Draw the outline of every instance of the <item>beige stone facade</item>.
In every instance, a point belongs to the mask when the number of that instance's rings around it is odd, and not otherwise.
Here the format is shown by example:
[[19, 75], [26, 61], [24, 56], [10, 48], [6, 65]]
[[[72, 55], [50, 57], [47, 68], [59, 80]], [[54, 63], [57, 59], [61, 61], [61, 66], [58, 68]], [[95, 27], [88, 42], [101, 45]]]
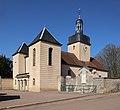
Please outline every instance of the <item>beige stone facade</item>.
[[[18, 50], [13, 56], [13, 88], [17, 90], [24, 91], [30, 91], [37, 92], [51, 90], [60, 90], [60, 84], [61, 66], [61, 44], [54, 40], [54, 37], [53, 40], [54, 41], [53, 43], [49, 42], [44, 42], [46, 41], [39, 40], [40, 38], [38, 40], [38, 41], [31, 45], [27, 46], [26, 45], [25, 43], [22, 44]], [[48, 36], [42, 36], [45, 37], [52, 36], [50, 36], [50, 32], [49, 35], [48, 33], [47, 30], [43, 29], [42, 33], [40, 37], [41, 37], [43, 33], [47, 33], [48, 35]], [[28, 54], [25, 54], [26, 48], [28, 48]], [[51, 48], [52, 53], [49, 53], [49, 51]], [[51, 64], [48, 63], [50, 62]]]
[[[29, 71], [31, 74], [30, 73], [29, 84], [29, 90], [31, 91], [35, 91], [40, 92], [42, 90], [58, 90], [59, 88], [58, 83], [59, 85], [58, 79], [60, 75], [61, 71], [61, 47], [59, 46], [54, 45], [47, 43], [42, 42], [38, 42], [38, 43], [29, 47], [29, 56], [32, 56], [30, 57], [29, 58], [28, 67], [26, 68], [30, 68]], [[48, 65], [48, 52], [49, 48], [52, 48], [53, 49], [53, 53], [51, 54], [53, 54], [52, 59], [53, 60], [52, 65]], [[35, 47], [37, 53], [36, 54], [36, 64], [37, 65], [33, 66], [33, 62], [32, 59], [33, 61], [32, 55], [33, 57], [32, 53], [34, 52], [32, 52]], [[35, 79], [35, 84], [33, 87], [33, 79]]]
[[[52, 45], [45, 43], [41, 42], [40, 48], [41, 46], [41, 53], [43, 54], [40, 54], [40, 74], [41, 72], [40, 77], [40, 86], [41, 90], [52, 90], [50, 89], [54, 90], [58, 90], [60, 86], [59, 87], [60, 82], [58, 82], [59, 80], [59, 78], [61, 74], [61, 47], [53, 45]], [[51, 51], [53, 51], [52, 55], [53, 53], [52, 59], [53, 61], [51, 66], [48, 65], [48, 58], [49, 60], [48, 56], [48, 52], [49, 48], [50, 48], [54, 49]]]
[[[80, 42], [76, 42], [78, 43], [75, 43], [68, 45], [68, 52], [73, 53], [75, 54], [77, 58], [81, 61], [90, 61], [90, 46]], [[86, 50], [85, 51], [85, 49], [86, 49]]]

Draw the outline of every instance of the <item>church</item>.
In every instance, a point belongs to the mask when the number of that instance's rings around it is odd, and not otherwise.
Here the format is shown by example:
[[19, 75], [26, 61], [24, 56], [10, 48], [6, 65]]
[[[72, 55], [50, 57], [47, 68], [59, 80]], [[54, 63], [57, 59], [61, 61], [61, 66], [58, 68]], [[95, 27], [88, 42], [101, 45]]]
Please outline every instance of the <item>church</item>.
[[[91, 45], [90, 41], [90, 37], [89, 37], [83, 33], [83, 21], [80, 17], [80, 14], [78, 18], [76, 21], [76, 27], [75, 34], [69, 37], [68, 38], [68, 50], [67, 52], [61, 51], [61, 48], [62, 44], [57, 41], [55, 37], [49, 32], [47, 28], [43, 28], [42, 30], [36, 37], [28, 46], [24, 41], [21, 45], [13, 55], [13, 89], [23, 91], [34, 91], [32, 92], [48, 91], [52, 90], [61, 91], [61, 86], [62, 84], [66, 85], [66, 80], [69, 76], [70, 79], [75, 78], [78, 80], [79, 84], [83, 84], [88, 85], [93, 84], [88, 80], [91, 78], [107, 78], [108, 71], [94, 58], [90, 58], [90, 49]], [[71, 84], [74, 85], [75, 83]]]

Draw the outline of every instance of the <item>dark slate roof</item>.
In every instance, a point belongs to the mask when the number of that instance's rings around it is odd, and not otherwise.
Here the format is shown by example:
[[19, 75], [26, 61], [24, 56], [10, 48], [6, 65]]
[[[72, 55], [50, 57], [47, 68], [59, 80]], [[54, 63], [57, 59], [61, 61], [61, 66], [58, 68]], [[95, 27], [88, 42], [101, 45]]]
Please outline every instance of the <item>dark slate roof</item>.
[[76, 33], [76, 34], [69, 37], [68, 40], [68, 45], [73, 43], [80, 42], [85, 43], [83, 44], [91, 45], [90, 42], [90, 38], [87, 36], [81, 33]]
[[30, 46], [40, 41], [42, 41], [50, 43], [61, 46], [62, 44], [59, 43], [53, 36], [45, 27], [37, 36], [30, 44], [29, 46]]
[[27, 47], [26, 43], [23, 42], [22, 44], [13, 55], [13, 56], [17, 54], [18, 53], [20, 53], [28, 55], [28, 45]]
[[92, 58], [91, 58], [89, 62], [86, 62], [78, 60], [78, 59], [73, 53], [63, 52], [62, 50], [61, 57], [61, 63], [64, 64], [72, 66], [81, 67], [85, 66], [99, 70], [104, 71], [108, 71], [103, 67], [104, 66], [100, 64], [96, 59]]

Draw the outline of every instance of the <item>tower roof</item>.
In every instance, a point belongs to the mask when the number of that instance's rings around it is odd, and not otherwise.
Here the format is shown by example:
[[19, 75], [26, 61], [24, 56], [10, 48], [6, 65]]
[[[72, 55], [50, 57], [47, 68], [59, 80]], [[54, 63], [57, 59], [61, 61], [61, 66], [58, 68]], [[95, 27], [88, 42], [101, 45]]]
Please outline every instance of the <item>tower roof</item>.
[[76, 24], [79, 23], [81, 23], [83, 26], [83, 20], [79, 18], [76, 20]]
[[27, 56], [28, 52], [28, 47], [24, 41], [22, 44], [12, 56], [16, 55], [18, 53], [26, 54]]
[[68, 45], [78, 42], [85, 43], [83, 44], [91, 45], [90, 42], [90, 38], [87, 36], [83, 34], [80, 34], [76, 33], [76, 34], [69, 37], [68, 40]]
[[53, 36], [46, 28], [43, 28], [43, 29], [37, 36], [30, 44], [29, 46], [30, 46], [40, 41], [42, 41], [50, 43], [61, 46], [62, 44], [59, 43]]

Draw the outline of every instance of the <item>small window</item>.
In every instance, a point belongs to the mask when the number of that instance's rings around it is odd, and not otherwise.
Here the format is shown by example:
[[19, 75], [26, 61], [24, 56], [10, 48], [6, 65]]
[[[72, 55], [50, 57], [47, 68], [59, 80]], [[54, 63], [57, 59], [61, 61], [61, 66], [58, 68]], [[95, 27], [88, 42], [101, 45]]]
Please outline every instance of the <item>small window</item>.
[[35, 78], [33, 78], [33, 85], [35, 85]]
[[73, 47], [73, 50], [75, 50], [75, 44]]
[[99, 78], [101, 78], [101, 75], [99, 75]]
[[71, 76], [70, 70], [68, 70], [68, 76]]
[[36, 49], [34, 47], [33, 52], [33, 66], [35, 66], [36, 62]]
[[49, 54], [48, 59], [48, 64], [51, 65], [52, 65], [52, 50], [54, 49], [50, 48], [49, 47], [49, 51], [48, 56]]

